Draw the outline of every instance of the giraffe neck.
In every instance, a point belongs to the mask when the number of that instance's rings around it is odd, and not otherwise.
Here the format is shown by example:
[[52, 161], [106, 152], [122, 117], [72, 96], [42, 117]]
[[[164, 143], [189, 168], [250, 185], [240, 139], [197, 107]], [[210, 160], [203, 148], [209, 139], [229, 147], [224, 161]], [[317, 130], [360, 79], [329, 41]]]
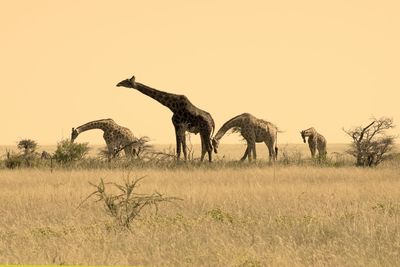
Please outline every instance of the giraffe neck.
[[113, 121], [111, 119], [107, 119], [105, 120], [100, 120], [89, 122], [80, 126], [76, 128], [77, 132], [80, 133], [90, 130], [95, 129], [100, 129], [104, 131], [105, 131], [109, 128]]
[[225, 123], [223, 125], [218, 131], [214, 138], [219, 141], [225, 134], [228, 130], [234, 127], [240, 127], [242, 124], [242, 119], [243, 121], [242, 115], [239, 115], [231, 119]]
[[142, 93], [154, 99], [163, 105], [169, 108], [170, 108], [173, 112], [176, 107], [176, 105], [172, 105], [175, 103], [179, 101], [181, 97], [180, 95], [173, 94], [158, 90], [145, 85], [141, 83], [136, 83], [135, 89], [136, 89]]

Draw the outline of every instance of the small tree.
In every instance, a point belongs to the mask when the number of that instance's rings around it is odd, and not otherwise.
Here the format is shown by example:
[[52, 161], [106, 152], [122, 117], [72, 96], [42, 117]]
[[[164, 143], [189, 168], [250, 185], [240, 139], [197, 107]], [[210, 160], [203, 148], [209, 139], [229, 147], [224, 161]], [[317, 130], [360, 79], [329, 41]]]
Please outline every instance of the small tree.
[[21, 150], [24, 155], [29, 155], [34, 153], [37, 147], [37, 142], [33, 140], [29, 139], [22, 139], [22, 140], [18, 142], [17, 147], [20, 151]]
[[69, 139], [65, 139], [58, 142], [56, 151], [54, 153], [54, 157], [57, 162], [62, 163], [68, 163], [74, 161], [80, 160], [81, 159], [87, 154], [89, 150], [88, 143], [72, 143]]
[[17, 147], [21, 152], [21, 154], [15, 155], [13, 156], [19, 156], [23, 161], [25, 166], [30, 167], [34, 166], [39, 155], [36, 151], [36, 149], [38, 146], [37, 142], [31, 139], [23, 139], [18, 142]]
[[346, 152], [356, 158], [356, 166], [370, 166], [368, 167], [376, 166], [386, 159], [388, 153], [393, 149], [395, 136], [387, 134], [387, 131], [395, 127], [391, 118], [382, 117], [378, 119], [372, 118], [373, 121], [365, 127], [361, 126], [352, 129], [342, 130], [353, 139], [352, 147]]

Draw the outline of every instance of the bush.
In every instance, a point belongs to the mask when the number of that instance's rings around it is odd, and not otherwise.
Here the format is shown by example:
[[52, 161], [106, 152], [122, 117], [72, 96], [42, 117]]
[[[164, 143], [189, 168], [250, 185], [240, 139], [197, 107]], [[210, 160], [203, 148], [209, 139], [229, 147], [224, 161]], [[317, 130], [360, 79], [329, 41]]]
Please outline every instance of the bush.
[[388, 136], [387, 131], [395, 127], [392, 119], [383, 117], [379, 119], [373, 118], [373, 121], [366, 127], [361, 126], [348, 130], [344, 130], [353, 140], [352, 147], [346, 152], [356, 158], [356, 166], [369, 167], [377, 166], [379, 164], [384, 160], [388, 158], [388, 153], [393, 149], [394, 145], [395, 136], [389, 135]]
[[20, 167], [23, 163], [24, 159], [23, 159], [22, 155], [12, 153], [8, 152], [7, 153], [7, 157], [5, 161], [4, 160], [5, 165], [8, 169], [12, 169]]
[[[80, 206], [88, 199], [93, 196], [97, 197], [97, 202], [101, 201], [104, 205], [105, 212], [109, 215], [115, 218], [118, 224], [129, 229], [131, 222], [141, 213], [142, 209], [148, 206], [154, 206], [158, 211], [158, 204], [164, 202], [173, 202], [181, 199], [174, 197], [166, 197], [157, 192], [150, 194], [140, 194], [136, 192], [138, 186], [138, 182], [142, 180], [144, 177], [132, 180], [128, 177], [125, 181], [124, 185], [120, 185], [115, 183], [104, 183], [103, 179], [101, 179], [99, 184], [97, 185], [89, 183], [97, 189], [87, 197], [79, 206]], [[106, 185], [110, 185], [108, 184], [114, 185], [119, 191], [117, 195], [108, 193], [108, 187], [106, 191]]]
[[69, 139], [65, 139], [58, 142], [56, 151], [54, 153], [54, 158], [58, 163], [62, 163], [63, 164], [68, 163], [82, 159], [87, 154], [89, 150], [88, 143], [72, 143]]
[[29, 139], [23, 139], [17, 143], [17, 148], [21, 150], [21, 152], [25, 155], [29, 155], [34, 153], [37, 147], [37, 142], [33, 140]]
[[6, 167], [10, 169], [12, 169], [24, 166], [27, 167], [32, 167], [37, 166], [39, 155], [36, 151], [36, 149], [38, 145], [36, 141], [29, 139], [21, 139], [17, 144], [17, 148], [21, 151], [18, 153], [11, 152], [7, 152], [7, 157], [5, 161], [4, 162]]

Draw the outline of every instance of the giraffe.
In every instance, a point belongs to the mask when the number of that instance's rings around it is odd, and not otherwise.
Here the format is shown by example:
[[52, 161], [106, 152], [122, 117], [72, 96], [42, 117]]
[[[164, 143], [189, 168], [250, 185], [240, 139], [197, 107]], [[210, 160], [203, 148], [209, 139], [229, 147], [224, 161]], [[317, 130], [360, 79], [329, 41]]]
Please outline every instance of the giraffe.
[[116, 123], [111, 119], [102, 119], [98, 120], [92, 121], [75, 128], [72, 128], [71, 139], [71, 143], [77, 138], [80, 133], [90, 130], [95, 129], [100, 129], [104, 131], [103, 137], [106, 143], [109, 154], [115, 157], [118, 152], [123, 149], [127, 158], [132, 157], [136, 154], [135, 144], [137, 140], [129, 129], [125, 127], [121, 126]]
[[304, 138], [308, 137], [308, 143], [312, 158], [314, 158], [316, 153], [316, 150], [318, 150], [319, 157], [325, 158], [327, 153], [326, 146], [327, 143], [325, 137], [317, 132], [312, 126], [311, 128], [304, 130], [303, 129], [300, 133], [305, 144], [306, 143], [306, 139]]
[[222, 127], [218, 131], [212, 140], [212, 144], [214, 148], [214, 152], [217, 153], [218, 148], [220, 139], [224, 136], [227, 131], [232, 128], [236, 129], [240, 129], [241, 134], [247, 143], [247, 147], [243, 156], [240, 160], [243, 161], [248, 157], [248, 160], [251, 161], [252, 157], [251, 153], [253, 153], [254, 160], [256, 160], [256, 143], [264, 142], [266, 144], [269, 151], [269, 159], [271, 162], [271, 159], [276, 160], [278, 152], [277, 143], [277, 134], [278, 130], [276, 126], [269, 122], [259, 119], [252, 115], [248, 113], [243, 113], [243, 114], [236, 116], [224, 123]]
[[208, 153], [209, 162], [212, 162], [212, 150], [211, 137], [215, 128], [214, 120], [209, 113], [198, 108], [192, 104], [186, 96], [169, 93], [155, 89], [141, 83], [135, 81], [135, 76], [132, 76], [132, 78], [123, 80], [117, 84], [118, 87], [123, 86], [121, 87], [133, 88], [157, 101], [168, 108], [173, 112], [172, 121], [175, 130], [176, 140], [176, 146], [177, 160], [180, 161], [181, 149], [182, 148], [185, 161], [187, 160], [187, 150], [185, 134], [187, 132], [196, 134], [200, 133], [202, 151], [201, 154], [201, 161], [203, 161], [206, 153]]

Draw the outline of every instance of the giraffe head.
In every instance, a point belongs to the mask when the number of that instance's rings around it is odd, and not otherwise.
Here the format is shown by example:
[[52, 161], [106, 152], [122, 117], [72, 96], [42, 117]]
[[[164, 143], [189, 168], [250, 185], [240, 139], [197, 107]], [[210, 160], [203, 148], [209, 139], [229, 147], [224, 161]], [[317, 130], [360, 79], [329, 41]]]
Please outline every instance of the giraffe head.
[[217, 138], [212, 138], [212, 145], [214, 150], [215, 151], [213, 152], [217, 154], [218, 152], [219, 140], [215, 139]]
[[78, 132], [75, 128], [72, 128], [71, 137], [71, 142], [75, 142], [74, 141], [77, 137], [79, 133]]
[[124, 87], [131, 88], [136, 88], [135, 76], [133, 76], [129, 79], [127, 79], [123, 80], [116, 85], [118, 87], [122, 87], [120, 86]]
[[302, 138], [304, 143], [306, 143], [306, 138], [305, 140], [306, 134], [306, 133], [304, 130], [300, 132]]

